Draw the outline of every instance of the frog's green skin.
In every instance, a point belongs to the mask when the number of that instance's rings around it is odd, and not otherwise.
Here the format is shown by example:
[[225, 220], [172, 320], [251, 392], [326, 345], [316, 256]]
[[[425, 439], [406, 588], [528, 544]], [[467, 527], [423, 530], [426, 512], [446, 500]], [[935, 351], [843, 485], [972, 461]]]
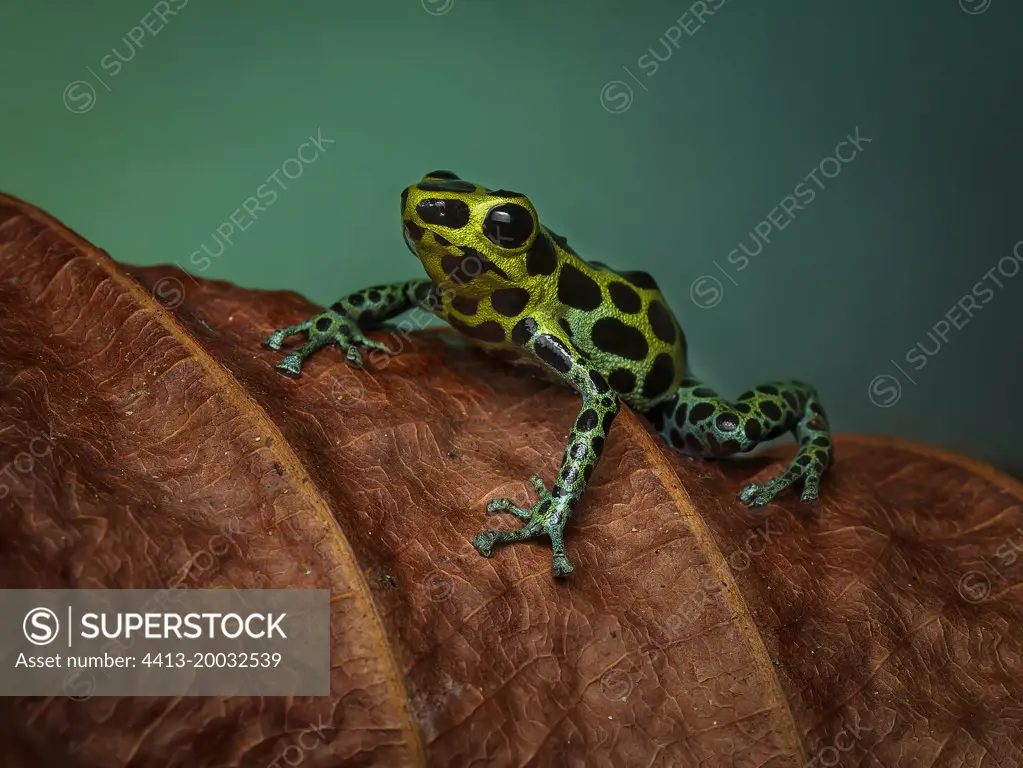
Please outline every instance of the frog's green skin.
[[276, 368], [287, 375], [299, 376], [302, 362], [316, 350], [333, 342], [345, 350], [348, 362], [361, 367], [360, 347], [389, 353], [386, 345], [366, 338], [358, 326], [385, 320], [418, 305], [428, 308], [490, 353], [574, 388], [583, 398], [557, 477], [550, 491], [538, 476], [531, 478], [539, 500], [529, 508], [520, 508], [507, 499], [490, 500], [488, 512], [510, 512], [527, 522], [518, 531], [488, 529], [475, 537], [476, 550], [489, 558], [495, 545], [545, 535], [552, 541], [556, 577], [574, 570], [564, 551], [564, 528], [597, 464], [621, 400], [648, 417], [660, 434], [675, 448], [693, 457], [716, 458], [749, 451], [759, 443], [792, 431], [799, 442], [799, 451], [785, 472], [761, 485], [750, 483], [738, 495], [743, 502], [760, 508], [797, 480], [802, 482], [804, 502], [817, 500], [821, 476], [833, 461], [833, 447], [825, 413], [812, 386], [792, 380], [765, 384], [730, 402], [697, 381], [687, 369], [685, 337], [652, 278], [644, 272], [616, 272], [601, 264], [582, 260], [559, 235], [542, 225], [531, 202], [520, 193], [486, 188], [461, 180], [449, 171], [435, 171], [401, 193], [405, 242], [422, 263], [430, 279], [369, 288], [343, 297], [326, 311], [295, 326], [276, 330], [264, 344], [276, 351], [288, 336], [305, 331], [310, 339], [301, 348], [286, 355]]

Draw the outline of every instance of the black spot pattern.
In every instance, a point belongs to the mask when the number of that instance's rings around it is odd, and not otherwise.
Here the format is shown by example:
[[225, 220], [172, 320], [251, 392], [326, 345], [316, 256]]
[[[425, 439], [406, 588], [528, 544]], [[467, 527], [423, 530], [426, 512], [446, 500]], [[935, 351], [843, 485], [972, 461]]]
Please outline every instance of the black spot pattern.
[[675, 325], [671, 314], [664, 304], [655, 300], [650, 303], [648, 310], [648, 318], [655, 335], [662, 341], [669, 344], [674, 342], [676, 337]]
[[675, 373], [675, 367], [670, 355], [666, 353], [660, 353], [655, 359], [649, 372], [646, 377], [643, 388], [643, 393], [645, 397], [653, 399], [662, 394], [671, 387], [674, 381]]
[[577, 419], [575, 427], [578, 431], [587, 432], [591, 431], [598, 425], [598, 414], [594, 409], [588, 408], [581, 413]]
[[611, 388], [608, 382], [600, 372], [592, 369], [589, 373], [589, 377], [594, 386], [597, 393], [602, 394], [611, 391]]
[[452, 308], [464, 315], [469, 316], [476, 314], [478, 307], [478, 299], [472, 297], [461, 295], [457, 295], [452, 298], [450, 303]]
[[571, 464], [562, 468], [561, 473], [562, 482], [566, 485], [574, 485], [578, 478], [579, 470], [577, 466]]
[[625, 394], [629, 393], [633, 390], [636, 384], [636, 375], [631, 371], [624, 368], [616, 368], [609, 374], [609, 382], [615, 391]]
[[[467, 273], [465, 267], [465, 259], [459, 256], [448, 254], [443, 254], [441, 261], [441, 268], [451, 282], [458, 285], [462, 285], [471, 279]], [[474, 269], [471, 274], [475, 274]]]
[[568, 338], [571, 340], [573, 333], [570, 322], [565, 318], [560, 318], [558, 321], [561, 328]]
[[664, 425], [666, 414], [663, 405], [660, 407], [656, 407], [645, 413], [644, 415], [651, 423], [656, 431], [661, 432]]
[[409, 236], [414, 242], [418, 242], [422, 237], [425, 232], [425, 229], [416, 223], [410, 220], [404, 220], [404, 227]]
[[752, 441], [757, 441], [761, 437], [762, 431], [762, 426], [758, 419], [752, 418], [747, 420], [744, 426], [744, 433], [747, 438]]
[[491, 296], [491, 304], [494, 310], [500, 314], [509, 317], [514, 317], [520, 314], [525, 308], [529, 300], [530, 296], [529, 292], [522, 288], [518, 287], [498, 289]]
[[771, 396], [777, 396], [779, 393], [778, 389], [772, 385], [762, 385], [756, 388], [758, 391]]
[[460, 178], [455, 174], [448, 170], [436, 170], [426, 174], [426, 177], [431, 178], [458, 180]]
[[316, 321], [315, 326], [316, 330], [322, 332], [327, 331], [331, 327], [332, 323], [332, 319], [325, 317], [321, 317]]
[[434, 239], [436, 243], [442, 246], [448, 246], [452, 243], [444, 237], [438, 233], [433, 233]]
[[416, 299], [421, 302], [425, 301], [432, 293], [435, 287], [432, 283], [424, 282], [416, 286], [414, 291]]
[[470, 210], [467, 204], [460, 200], [452, 199], [428, 198], [419, 202], [416, 207], [416, 211], [420, 218], [428, 224], [453, 228], [460, 228], [469, 222]]
[[641, 360], [646, 357], [649, 349], [647, 341], [642, 332], [636, 328], [628, 325], [613, 317], [605, 317], [598, 320], [593, 326], [590, 333], [593, 345], [604, 352], [635, 360]]
[[556, 244], [562, 249], [573, 255], [579, 256], [569, 244], [566, 238], [548, 229], [548, 231]]
[[611, 299], [615, 306], [622, 312], [626, 314], [634, 314], [640, 311], [642, 305], [642, 301], [638, 293], [630, 286], [621, 282], [614, 281], [608, 284], [608, 291]]
[[443, 191], [461, 193], [471, 193], [475, 191], [476, 187], [471, 183], [459, 180], [441, 180], [437, 181], [425, 181], [417, 184], [418, 189], [425, 191]]
[[657, 290], [658, 287], [654, 279], [649, 273], [642, 271], [628, 271], [620, 273], [621, 276], [636, 286], [644, 289]]
[[527, 255], [526, 262], [527, 273], [531, 276], [553, 274], [559, 264], [553, 247], [547, 237], [540, 233], [535, 240]]
[[556, 338], [547, 334], [541, 334], [534, 342], [534, 351], [539, 358], [560, 373], [564, 374], [571, 370], [574, 361], [570, 351]]
[[382, 297], [380, 291], [376, 290], [370, 290], [368, 293], [368, 297], [369, 301], [375, 303], [380, 301]]
[[499, 197], [510, 198], [525, 197], [520, 193], [516, 192], [502, 189], [496, 190], [489, 190], [488, 194], [492, 196]]
[[538, 323], [531, 317], [526, 317], [516, 323], [511, 332], [511, 339], [513, 343], [523, 346], [529, 342], [538, 329]]
[[764, 416], [773, 421], [780, 419], [782, 414], [781, 410], [777, 404], [771, 401], [764, 401], [759, 404], [759, 409]]
[[689, 421], [694, 425], [711, 415], [714, 411], [714, 407], [708, 403], [699, 403], [691, 407], [689, 414]]
[[472, 264], [471, 270], [473, 274], [487, 271], [495, 273], [506, 280], [510, 280], [509, 276], [499, 267], [480, 252], [474, 249], [467, 247], [462, 247], [461, 251], [467, 262]]
[[474, 339], [487, 342], [500, 342], [505, 340], [505, 334], [503, 326], [498, 322], [491, 320], [486, 321], [477, 325], [471, 326], [463, 322], [456, 317], [453, 316], [449, 318], [449, 323], [458, 330], [467, 336]]
[[585, 311], [592, 311], [602, 304], [602, 295], [599, 284], [570, 264], [564, 264], [558, 277], [558, 299], [564, 304]]
[[687, 404], [683, 402], [684, 403], [680, 403], [674, 417], [676, 423], [680, 426], [684, 426], [686, 421], [688, 408]]

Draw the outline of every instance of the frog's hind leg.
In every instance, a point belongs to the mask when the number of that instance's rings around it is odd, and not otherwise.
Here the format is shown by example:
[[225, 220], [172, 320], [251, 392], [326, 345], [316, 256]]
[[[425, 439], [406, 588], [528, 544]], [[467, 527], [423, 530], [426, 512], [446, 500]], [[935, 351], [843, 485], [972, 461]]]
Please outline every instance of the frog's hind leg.
[[798, 480], [802, 481], [802, 501], [807, 502], [817, 501], [820, 478], [834, 461], [833, 445], [826, 414], [813, 387], [800, 381], [783, 381], [762, 385], [742, 394], [735, 402], [727, 400], [689, 375], [682, 383], [673, 397], [646, 413], [657, 431], [674, 447], [685, 454], [702, 458], [719, 458], [750, 451], [760, 443], [793, 431], [800, 448], [785, 472], [761, 484], [751, 483], [744, 487], [738, 497], [745, 503], [757, 507], [765, 506], [780, 492]]

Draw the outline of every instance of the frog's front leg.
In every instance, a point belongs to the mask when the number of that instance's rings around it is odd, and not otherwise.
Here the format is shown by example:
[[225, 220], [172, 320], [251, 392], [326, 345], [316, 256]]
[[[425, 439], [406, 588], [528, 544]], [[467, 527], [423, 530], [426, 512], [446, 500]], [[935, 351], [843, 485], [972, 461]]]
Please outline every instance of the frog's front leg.
[[434, 283], [420, 279], [383, 286], [376, 286], [344, 296], [323, 312], [293, 326], [277, 329], [264, 341], [264, 346], [279, 351], [284, 340], [301, 332], [308, 333], [308, 340], [301, 348], [286, 355], [275, 368], [281, 373], [294, 377], [300, 375], [301, 365], [307, 357], [328, 344], [336, 344], [345, 352], [348, 362], [357, 367], [363, 366], [359, 347], [371, 349], [390, 354], [391, 350], [386, 344], [367, 338], [358, 324], [380, 322], [397, 315], [416, 305], [432, 308]]
[[800, 447], [786, 471], [762, 484], [750, 483], [743, 488], [739, 495], [741, 501], [753, 507], [765, 507], [780, 492], [798, 481], [802, 483], [801, 501], [812, 502], [818, 500], [820, 479], [834, 461], [834, 449], [826, 414], [813, 387], [800, 381], [781, 381], [759, 386], [743, 394], [734, 402], [728, 401], [690, 375], [682, 383], [673, 397], [645, 414], [653, 423], [658, 432], [676, 449], [688, 455], [706, 458], [718, 458], [752, 450], [760, 443], [793, 431]]
[[575, 505], [584, 493], [588, 481], [600, 458], [608, 433], [620, 407], [617, 395], [599, 372], [589, 368], [571, 352], [569, 344], [553, 331], [540, 328], [532, 318], [526, 318], [515, 327], [511, 337], [529, 348], [540, 362], [579, 391], [582, 396], [582, 405], [574, 424], [553, 490], [548, 491], [539, 475], [530, 478], [537, 491], [538, 500], [532, 507], [522, 508], [505, 498], [491, 500], [486, 508], [489, 513], [509, 512], [528, 522], [518, 530], [486, 530], [475, 537], [474, 544], [480, 555], [491, 557], [495, 546], [545, 535], [550, 538], [553, 550], [553, 573], [560, 578], [575, 570], [564, 551], [564, 529]]

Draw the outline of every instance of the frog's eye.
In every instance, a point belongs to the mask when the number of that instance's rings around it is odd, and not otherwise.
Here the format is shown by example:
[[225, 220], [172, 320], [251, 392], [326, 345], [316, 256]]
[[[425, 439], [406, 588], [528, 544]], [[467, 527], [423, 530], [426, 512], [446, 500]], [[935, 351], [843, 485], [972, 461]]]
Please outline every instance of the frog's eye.
[[437, 170], [426, 174], [426, 178], [446, 179], [453, 180], [459, 180], [459, 176], [448, 170]]
[[468, 223], [470, 216], [470, 210], [467, 204], [461, 200], [451, 199], [428, 198], [417, 203], [416, 212], [425, 223], [452, 228], [459, 228]]
[[501, 247], [510, 249], [520, 247], [526, 243], [534, 231], [534, 222], [532, 214], [525, 207], [512, 203], [506, 203], [491, 208], [483, 223], [483, 231], [490, 241]]

